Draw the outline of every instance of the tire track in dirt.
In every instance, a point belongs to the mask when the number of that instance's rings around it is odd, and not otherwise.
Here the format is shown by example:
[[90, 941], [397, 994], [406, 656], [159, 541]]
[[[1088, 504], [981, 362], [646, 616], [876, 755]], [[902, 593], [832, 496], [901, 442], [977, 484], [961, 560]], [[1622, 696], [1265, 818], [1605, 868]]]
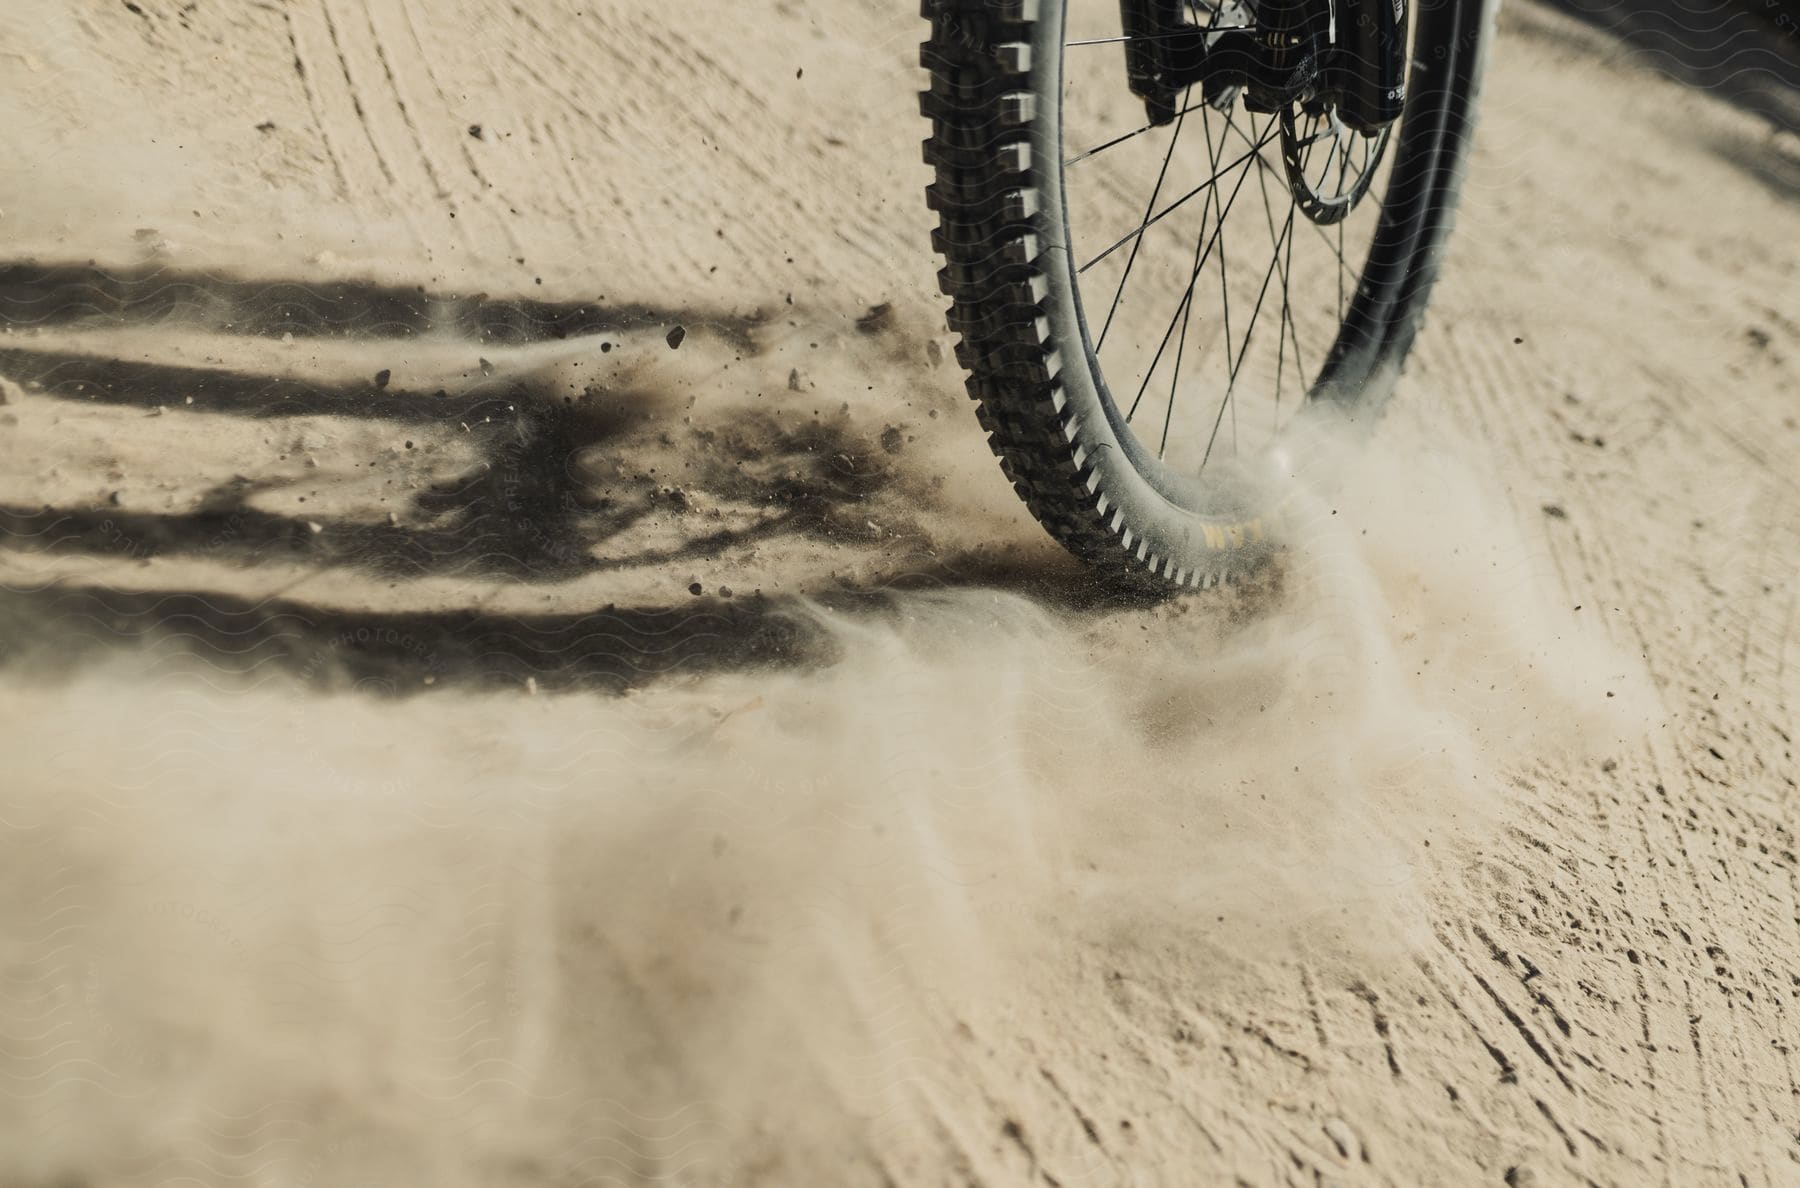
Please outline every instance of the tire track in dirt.
[[[1714, 1101], [1729, 1114], [1749, 1121], [1756, 1134], [1768, 1131], [1740, 1076], [1731, 1073], [1756, 1066], [1745, 1032], [1746, 1025], [1767, 1042], [1770, 1028], [1755, 1013], [1746, 1019], [1745, 1007], [1734, 996], [1719, 944], [1697, 945], [1682, 928], [1693, 974], [1717, 987], [1724, 994], [1730, 1059], [1715, 1072], [1709, 1072], [1711, 1045], [1703, 1045], [1699, 1024], [1705, 1010], [1693, 1003], [1691, 983], [1683, 978], [1689, 1009], [1686, 1032], [1697, 1063], [1695, 1070], [1702, 1094], [1702, 1115], [1710, 1135], [1719, 1140], [1719, 1128], [1713, 1124]], [[1497, 403], [1502, 389], [1513, 394], [1512, 405], [1520, 414], [1512, 422], [1539, 428], [1517, 447], [1519, 458], [1555, 458], [1567, 449], [1560, 438], [1528, 413], [1535, 407], [1553, 407], [1555, 385], [1540, 383], [1511, 357], [1489, 349], [1486, 366], [1471, 368], [1466, 377], [1472, 380], [1491, 373], [1499, 381], [1490, 387], [1474, 381], [1469, 389]], [[1672, 829], [1667, 838], [1680, 857], [1680, 865], [1703, 901], [1705, 918], [1714, 921], [1765, 919], [1761, 934], [1780, 925], [1769, 917], [1765, 897], [1750, 903], [1739, 880], [1723, 879], [1733, 910], [1723, 912], [1708, 888], [1713, 884], [1681, 829]], [[1636, 555], [1644, 572], [1627, 578], [1610, 542], [1629, 538], [1619, 526], [1609, 524], [1592, 538], [1598, 549], [1581, 567], [1586, 574], [1607, 574], [1618, 599], [1626, 605], [1630, 590], [1642, 590], [1659, 575], [1678, 570], [1671, 555]], [[1688, 798], [1698, 800], [1698, 811], [1716, 820], [1711, 830], [1700, 831], [1707, 854], [1705, 866], [1724, 866], [1725, 858], [1718, 848], [1720, 835], [1732, 825], [1715, 823], [1718, 815], [1733, 816], [1733, 809], [1711, 797], [1694, 797], [1691, 783]], [[1571, 511], [1603, 514], [1608, 501], [1594, 490], [1585, 468], [1578, 463], [1563, 470], [1573, 496]], [[1673, 767], [1674, 753], [1659, 740], [1651, 741], [1649, 774], [1660, 788], [1669, 786], [1663, 772]], [[1674, 657], [1664, 652], [1661, 663], [1646, 645], [1645, 654], [1664, 689], [1679, 688], [1685, 683], [1670, 668]], [[1764, 1152], [1756, 1151], [1765, 1178], [1770, 1174]], [[1775, 1034], [1781, 1031], [1781, 1010], [1777, 992]], [[1632, 614], [1633, 633], [1643, 640], [1645, 633]], [[1520, 401], [1520, 393], [1542, 393], [1536, 401]], [[1715, 1162], [1727, 1155], [1725, 1149], [1715, 1149]], [[1569, 433], [1568, 438], [1584, 445], [1580, 434]], [[1689, 768], [1703, 779], [1712, 780], [1697, 768]], [[1571, 538], [1579, 542], [1580, 535], [1571, 529]], [[1657, 537], [1641, 543], [1653, 546]], [[1697, 749], [1704, 737], [1690, 744]]]
[[288, 40], [293, 52], [293, 67], [305, 91], [312, 127], [331, 165], [337, 184], [337, 191], [340, 198], [353, 201], [364, 196], [352, 185], [339, 151], [325, 111], [325, 102], [316, 83], [316, 73], [308, 67], [294, 18], [294, 6], [284, 5], [281, 10]]
[[[485, 175], [469, 146], [479, 125], [470, 125], [463, 135], [453, 126], [448, 134], [475, 185], [474, 194], [475, 204], [485, 210], [493, 225], [506, 239], [516, 258], [522, 251], [521, 241], [511, 222], [497, 210], [488, 209], [489, 196], [503, 207], [516, 210], [516, 204]], [[433, 109], [446, 114], [458, 110], [445, 91], [434, 62], [434, 55], [426, 46], [414, 13], [412, 0], [397, 0], [399, 19], [405, 25], [407, 43], [416, 68], [422, 71], [436, 101]]]

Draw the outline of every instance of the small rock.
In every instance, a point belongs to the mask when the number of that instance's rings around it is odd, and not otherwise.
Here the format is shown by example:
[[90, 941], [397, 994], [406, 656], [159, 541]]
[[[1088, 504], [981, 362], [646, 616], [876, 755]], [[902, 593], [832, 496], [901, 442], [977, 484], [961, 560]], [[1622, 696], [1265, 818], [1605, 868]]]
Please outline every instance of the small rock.
[[321, 534], [324, 530], [323, 525], [315, 521], [307, 521], [307, 527], [310, 533], [314, 535]]
[[882, 449], [889, 454], [897, 454], [901, 450], [903, 442], [903, 434], [896, 426], [886, 426], [880, 436], [879, 442]]
[[535, 697], [538, 693], [538, 686], [534, 676], [528, 676], [526, 682], [526, 688], [528, 695]]
[[307, 468], [317, 468], [318, 464], [316, 460], [313, 456], [309, 455], [305, 458], [304, 465]]
[[295, 341], [292, 332], [284, 332], [280, 341], [285, 345], [292, 345]]
[[703, 587], [697, 580], [689, 585], [688, 589], [690, 594], [694, 596], [700, 596], [703, 592]]
[[802, 391], [802, 383], [800, 375], [796, 367], [790, 370], [790, 372], [787, 382], [788, 389], [792, 391]]
[[109, 503], [114, 506], [120, 506], [122, 503], [122, 491], [114, 490], [108, 495]]
[[384, 368], [376, 373], [375, 378], [375, 384], [378, 390], [386, 388], [390, 382], [391, 376], [391, 370]]
[[255, 125], [255, 130], [264, 133], [272, 132], [276, 129], [276, 125], [274, 121], [270, 120], [266, 120]]
[[678, 349], [687, 335], [684, 326], [677, 324], [666, 335], [667, 344], [672, 349]]
[[485, 140], [483, 125], [478, 123], [469, 125], [467, 130], [469, 136], [478, 140]]
[[390, 527], [398, 526], [398, 518], [396, 512], [390, 511], [387, 514], [387, 522]]
[[1558, 504], [1544, 504], [1541, 509], [1544, 514], [1553, 518], [1560, 519], [1567, 519], [1567, 512]]
[[733, 597], [733, 590], [728, 586], [721, 586], [718, 590], [720, 597], [727, 599]]
[[11, 380], [0, 378], [0, 407], [23, 399], [24, 394], [23, 389]]
[[494, 373], [494, 365], [488, 360], [484, 358], [478, 358], [479, 369], [484, 376], [491, 375]]
[[890, 303], [883, 302], [872, 306], [856, 320], [856, 326], [859, 331], [869, 334], [879, 333], [890, 326], [892, 319], [892, 307]]
[[927, 357], [931, 366], [935, 368], [942, 364], [944, 356], [942, 346], [934, 339], [927, 341], [926, 348]]
[[1324, 1122], [1323, 1129], [1346, 1161], [1357, 1162], [1362, 1159], [1362, 1148], [1357, 1135], [1347, 1122], [1339, 1118], [1331, 1117]]
[[1509, 1167], [1504, 1174], [1504, 1182], [1511, 1188], [1534, 1188], [1539, 1183], [1538, 1176], [1528, 1168], [1523, 1166]]

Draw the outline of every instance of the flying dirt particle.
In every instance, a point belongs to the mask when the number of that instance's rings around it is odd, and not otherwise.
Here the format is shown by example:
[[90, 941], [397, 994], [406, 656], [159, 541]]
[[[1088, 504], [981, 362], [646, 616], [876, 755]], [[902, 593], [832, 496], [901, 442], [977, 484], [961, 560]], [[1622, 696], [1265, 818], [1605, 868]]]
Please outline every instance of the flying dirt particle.
[[469, 136], [478, 140], [485, 140], [483, 125], [476, 123], [469, 125], [467, 130]]
[[414, 448], [414, 442], [410, 440], [406, 440], [404, 443], [404, 449], [410, 450]]
[[801, 377], [797, 368], [791, 369], [787, 382], [787, 386], [790, 391], [802, 391], [802, 386]]
[[1608, 759], [1601, 763], [1600, 770], [1604, 773], [1609, 773], [1615, 770], [1618, 766], [1616, 760]]
[[285, 345], [292, 345], [295, 341], [292, 332], [284, 332], [280, 341]]
[[801, 79], [803, 75], [803, 67], [796, 69], [795, 79]]
[[1518, 336], [1515, 336], [1512, 341], [1513, 341], [1514, 345], [1519, 345], [1523, 343], [1524, 339]]
[[109, 493], [109, 502], [114, 506], [118, 506], [122, 504], [122, 492], [116, 490]]
[[944, 357], [941, 345], [935, 339], [926, 341], [926, 353], [929, 364], [934, 368], [941, 365]]
[[1754, 348], [1759, 350], [1764, 349], [1769, 345], [1770, 337], [1767, 332], [1757, 327], [1750, 327], [1745, 330], [1745, 335]]
[[859, 331], [868, 334], [878, 333], [888, 328], [892, 320], [892, 307], [890, 303], [884, 302], [872, 306], [856, 320], [856, 326]]
[[488, 360], [484, 358], [479, 358], [478, 363], [481, 374], [485, 376], [493, 375], [494, 371], [494, 365]]
[[273, 131], [277, 128], [275, 122], [271, 120], [266, 120], [254, 126], [256, 131], [263, 133], [268, 133]]
[[313, 456], [309, 455], [305, 459], [304, 464], [306, 468], [318, 468], [318, 461]]
[[534, 676], [528, 676], [526, 679], [526, 690], [529, 695], [535, 697], [538, 693], [538, 686]]
[[903, 443], [903, 435], [897, 427], [891, 425], [884, 428], [879, 440], [882, 449], [889, 454], [897, 454], [901, 450]]
[[718, 593], [722, 598], [729, 599], [733, 597], [733, 592], [730, 586], [719, 586]]
[[694, 596], [700, 596], [703, 592], [703, 587], [700, 582], [696, 581], [687, 586], [689, 593]]
[[307, 527], [310, 533], [317, 535], [321, 534], [324, 530], [323, 525], [315, 521], [307, 521]]
[[608, 353], [613, 349], [613, 345], [608, 341], [603, 341], [600, 345], [600, 349], [602, 353]]
[[391, 369], [382, 369], [375, 374], [374, 381], [377, 389], [386, 389], [391, 378]]
[[1567, 513], [1559, 504], [1543, 504], [1542, 509], [1543, 514], [1556, 519], [1567, 519]]
[[671, 329], [666, 336], [666, 340], [670, 349], [678, 349], [686, 336], [686, 332], [684, 326], [678, 324]]

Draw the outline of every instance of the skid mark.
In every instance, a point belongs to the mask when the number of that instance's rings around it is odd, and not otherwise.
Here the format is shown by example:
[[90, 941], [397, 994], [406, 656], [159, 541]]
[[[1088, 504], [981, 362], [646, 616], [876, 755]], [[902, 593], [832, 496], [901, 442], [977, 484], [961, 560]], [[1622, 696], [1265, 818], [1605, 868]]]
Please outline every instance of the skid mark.
[[1351, 991], [1368, 1006], [1375, 1033], [1382, 1043], [1387, 1065], [1391, 1076], [1397, 1079], [1403, 1075], [1392, 1041], [1390, 1021], [1380, 1007], [1378, 995], [1368, 986], [1359, 982], [1350, 987]]
[[294, 23], [292, 6], [283, 6], [282, 13], [285, 31], [293, 54], [293, 67], [302, 82], [313, 127], [332, 167], [338, 195], [346, 200], [356, 197], [335, 144], [329, 120], [325, 118], [313, 70], [308, 67]]
[[[463, 166], [474, 181], [474, 196], [493, 224], [505, 238], [515, 258], [522, 252], [521, 242], [511, 222], [501, 211], [516, 209], [516, 204], [503, 190], [487, 177], [477, 161], [471, 146], [474, 132], [472, 124], [468, 129], [451, 128], [449, 132]], [[434, 56], [425, 46], [413, 8], [413, 0], [397, 0], [400, 17], [404, 24], [411, 57], [431, 88], [435, 111], [447, 114], [457, 110], [444, 88], [434, 63]], [[491, 209], [487, 200], [491, 197], [501, 209]]]

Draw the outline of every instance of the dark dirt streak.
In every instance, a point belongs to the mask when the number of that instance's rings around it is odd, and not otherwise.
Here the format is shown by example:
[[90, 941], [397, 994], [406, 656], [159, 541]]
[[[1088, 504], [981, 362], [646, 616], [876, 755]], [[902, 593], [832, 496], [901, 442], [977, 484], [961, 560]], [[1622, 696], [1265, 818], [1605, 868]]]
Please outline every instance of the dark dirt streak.
[[688, 605], [611, 607], [590, 612], [509, 616], [470, 610], [413, 613], [345, 612], [283, 599], [252, 600], [211, 592], [136, 591], [51, 585], [36, 589], [0, 589], [0, 666], [53, 682], [69, 678], [87, 663], [133, 653], [153, 657], [158, 666], [185, 667], [196, 662], [215, 672], [262, 677], [280, 673], [308, 684], [407, 695], [453, 686], [517, 688], [530, 678], [543, 688], [621, 692], [675, 675], [827, 662], [835, 654], [829, 641], [784, 599], [690, 600]]
[[708, 329], [742, 352], [754, 352], [753, 332], [764, 318], [720, 310], [662, 307], [640, 303], [606, 304], [603, 300], [559, 302], [429, 290], [370, 281], [311, 280], [198, 272], [149, 265], [109, 270], [89, 263], [45, 263], [23, 260], [0, 263], [0, 326], [100, 325], [195, 320], [247, 335], [384, 339], [445, 332], [483, 344], [515, 345], [677, 324]]
[[41, 385], [41, 395], [72, 401], [86, 401], [172, 411], [214, 412], [254, 417], [353, 416], [362, 418], [455, 425], [499, 414], [531, 395], [515, 380], [471, 384], [446, 397], [394, 387], [378, 390], [371, 381], [334, 385], [219, 368], [175, 366], [99, 357], [72, 351], [44, 351], [0, 348], [0, 372], [22, 383]]

